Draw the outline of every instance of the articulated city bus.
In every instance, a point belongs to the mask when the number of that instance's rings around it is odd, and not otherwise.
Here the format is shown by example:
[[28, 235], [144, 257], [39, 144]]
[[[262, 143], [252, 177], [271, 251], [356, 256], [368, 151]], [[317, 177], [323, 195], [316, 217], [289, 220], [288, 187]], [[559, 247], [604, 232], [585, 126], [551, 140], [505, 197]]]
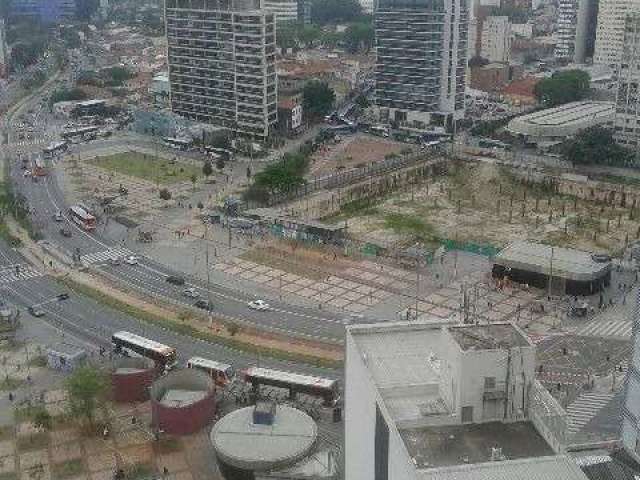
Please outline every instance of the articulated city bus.
[[177, 362], [177, 353], [175, 348], [151, 340], [126, 331], [120, 331], [112, 334], [112, 344], [115, 353], [127, 356], [148, 358], [154, 361], [159, 370], [166, 373], [175, 367]]
[[43, 149], [43, 156], [46, 158], [51, 157], [59, 153], [66, 151], [68, 148], [67, 142], [53, 142], [47, 147]]
[[78, 205], [74, 205], [69, 208], [69, 213], [73, 221], [83, 229], [86, 231], [91, 231], [95, 230], [96, 226], [96, 218], [84, 208]]
[[326, 405], [330, 405], [335, 404], [339, 397], [339, 385], [337, 380], [311, 376], [257, 367], [250, 367], [242, 371], [245, 382], [252, 384], [254, 388], [264, 385], [288, 389], [292, 397], [297, 393], [302, 393], [323, 398]]
[[205, 372], [212, 378], [217, 385], [222, 386], [226, 385], [231, 382], [235, 374], [232, 366], [231, 365], [199, 357], [192, 357], [187, 362], [187, 368], [194, 368]]

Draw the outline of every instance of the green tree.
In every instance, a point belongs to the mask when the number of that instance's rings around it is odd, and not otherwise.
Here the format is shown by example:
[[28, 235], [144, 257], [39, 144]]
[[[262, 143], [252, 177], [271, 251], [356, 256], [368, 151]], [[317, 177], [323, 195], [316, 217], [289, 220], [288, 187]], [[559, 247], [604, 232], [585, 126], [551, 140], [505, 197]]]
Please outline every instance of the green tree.
[[45, 430], [50, 430], [52, 425], [52, 418], [50, 414], [43, 408], [37, 411], [34, 417], [33, 422], [36, 427]]
[[321, 118], [329, 112], [333, 106], [335, 99], [335, 92], [329, 87], [327, 83], [316, 80], [312, 80], [305, 85], [303, 91], [303, 111], [308, 117], [316, 119]]
[[216, 161], [216, 168], [219, 170], [223, 170], [225, 166], [225, 163], [223, 158], [222, 157], [218, 157], [218, 158]]
[[88, 21], [96, 12], [99, 5], [99, 0], [76, 0], [76, 14], [79, 19], [84, 21]]
[[363, 16], [361, 5], [357, 0], [313, 0], [311, 6], [311, 19], [313, 24], [323, 25], [331, 23], [344, 23], [354, 21]]
[[130, 79], [135, 75], [125, 67], [117, 66], [115, 67], [111, 67], [103, 70], [102, 75], [106, 86], [114, 87], [118, 87], [123, 85], [125, 81]]
[[46, 47], [46, 40], [41, 38], [37, 38], [34, 40], [27, 40], [18, 42], [12, 46], [11, 55], [11, 61], [12, 65], [20, 67], [26, 67], [36, 62], [38, 58], [42, 56]]
[[280, 48], [285, 50], [291, 49], [297, 46], [296, 31], [295, 26], [289, 22], [286, 23], [278, 24], [278, 27], [276, 31], [276, 45]]
[[353, 53], [363, 50], [367, 53], [372, 48], [374, 40], [374, 32], [373, 25], [368, 22], [360, 22], [352, 24], [346, 29], [344, 39], [347, 50]]
[[361, 94], [355, 99], [355, 103], [360, 107], [364, 109], [368, 108], [371, 104], [369, 100], [366, 96]]
[[564, 159], [575, 164], [594, 164], [616, 166], [622, 166], [631, 160], [632, 156], [630, 151], [615, 143], [611, 130], [598, 126], [593, 126], [578, 133], [575, 138], [566, 140], [562, 145], [561, 149]]
[[302, 154], [294, 154], [286, 153], [281, 160], [269, 165], [265, 169], [254, 176], [254, 183], [258, 189], [266, 189], [272, 193], [286, 193], [305, 183], [304, 174], [308, 166], [308, 157]]
[[213, 172], [213, 168], [211, 162], [208, 160], [207, 159], [203, 165], [202, 171], [206, 178], [207, 177], [208, 178]]
[[159, 191], [159, 197], [163, 200], [167, 201], [171, 199], [172, 197], [172, 193], [166, 188], [164, 188]]
[[299, 25], [297, 31], [297, 39], [303, 44], [308, 46], [308, 45], [312, 44], [321, 38], [322, 32], [320, 28], [316, 25]]
[[50, 105], [63, 101], [80, 101], [84, 100], [88, 98], [87, 94], [80, 88], [74, 88], [68, 89], [64, 88], [53, 91], [49, 100]]
[[84, 366], [75, 370], [65, 381], [65, 385], [68, 396], [70, 412], [73, 416], [81, 417], [87, 420], [90, 425], [94, 424], [96, 409], [104, 403], [108, 389], [108, 382], [105, 374], [101, 371], [91, 366]]
[[546, 107], [551, 107], [583, 99], [588, 95], [590, 87], [590, 77], [588, 73], [580, 70], [570, 70], [556, 73], [552, 77], [544, 79], [535, 86], [534, 92], [538, 101]]

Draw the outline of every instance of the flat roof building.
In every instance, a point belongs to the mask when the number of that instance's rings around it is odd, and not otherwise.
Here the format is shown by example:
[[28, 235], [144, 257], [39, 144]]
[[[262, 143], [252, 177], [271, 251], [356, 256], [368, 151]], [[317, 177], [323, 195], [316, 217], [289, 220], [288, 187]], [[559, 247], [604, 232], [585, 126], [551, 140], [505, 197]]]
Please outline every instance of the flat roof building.
[[523, 138], [526, 142], [543, 146], [561, 143], [568, 137], [574, 136], [580, 131], [593, 126], [606, 124], [613, 121], [615, 114], [615, 104], [611, 102], [580, 101], [568, 103], [554, 108], [546, 109], [515, 118], [509, 122], [508, 127], [509, 132]]
[[588, 252], [536, 243], [523, 241], [511, 243], [496, 255], [493, 262], [493, 275], [501, 277], [508, 276], [511, 280], [540, 288], [549, 288], [549, 278], [552, 283], [552, 290], [564, 294], [578, 295], [589, 294], [599, 291], [610, 282], [612, 268], [610, 258], [605, 255], [596, 255]]
[[352, 480], [388, 479], [399, 480], [586, 480], [580, 469], [569, 457], [555, 454], [563, 451], [566, 413], [535, 378], [535, 347], [520, 329], [509, 323], [481, 325], [452, 325], [423, 321], [349, 326], [346, 333], [345, 423], [345, 478]]

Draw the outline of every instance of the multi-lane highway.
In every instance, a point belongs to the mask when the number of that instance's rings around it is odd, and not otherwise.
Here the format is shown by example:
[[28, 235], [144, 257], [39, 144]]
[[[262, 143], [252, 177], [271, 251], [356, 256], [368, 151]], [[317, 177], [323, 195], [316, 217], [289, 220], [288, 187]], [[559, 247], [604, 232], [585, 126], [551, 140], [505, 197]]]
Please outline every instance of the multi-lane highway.
[[[113, 241], [95, 232], [88, 233], [71, 221], [63, 193], [58, 182], [61, 174], [54, 160], [50, 165], [50, 174], [36, 182], [23, 174], [21, 157], [33, 158], [42, 151], [41, 139], [52, 135], [51, 128], [57, 128], [55, 123], [48, 124], [45, 117], [36, 119], [40, 128], [30, 140], [18, 140], [10, 128], [3, 156], [15, 191], [24, 195], [32, 212], [32, 219], [55, 249], [70, 257], [78, 251], [84, 263], [126, 291], [185, 308], [191, 308], [194, 300], [184, 296], [182, 292], [187, 287], [197, 288], [201, 298], [210, 298], [215, 305], [214, 315], [266, 330], [294, 336], [334, 343], [342, 343], [346, 316], [329, 311], [288, 304], [275, 298], [266, 298], [272, 308], [268, 311], [256, 311], [248, 308], [247, 303], [256, 298], [249, 288], [239, 289], [224, 284], [206, 283], [194, 278], [186, 277], [186, 285], [178, 287], [166, 282], [166, 276], [180, 274], [163, 265], [161, 259], [139, 257], [137, 265], [111, 265], [107, 260], [132, 253]], [[64, 330], [97, 344], [106, 344], [114, 330], [125, 329], [177, 346], [183, 356], [196, 354], [219, 359], [240, 365], [260, 363], [282, 368], [328, 374], [312, 367], [295, 365], [271, 359], [258, 359], [244, 353], [220, 345], [201, 342], [150, 325], [107, 308], [81, 295], [72, 295], [70, 300], [52, 303], [42, 307], [46, 312], [46, 319]], [[58, 284], [37, 267], [29, 266], [22, 257], [0, 241], [0, 287], [10, 300], [25, 307], [42, 301], [62, 291]], [[18, 123], [28, 110], [37, 111], [42, 98], [35, 97], [24, 102], [10, 114], [9, 125]], [[100, 141], [106, 147], [124, 139], [109, 139]], [[57, 211], [63, 214], [63, 222], [57, 222], [52, 218]], [[60, 228], [71, 230], [72, 237], [62, 237]], [[18, 271], [14, 265], [21, 265]], [[130, 137], [127, 141], [137, 141]]]

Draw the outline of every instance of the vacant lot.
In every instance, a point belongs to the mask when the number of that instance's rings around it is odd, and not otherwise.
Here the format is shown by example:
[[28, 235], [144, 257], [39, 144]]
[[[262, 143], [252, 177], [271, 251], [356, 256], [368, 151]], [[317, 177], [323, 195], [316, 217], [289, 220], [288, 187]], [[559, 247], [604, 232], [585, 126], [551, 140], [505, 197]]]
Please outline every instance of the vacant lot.
[[136, 152], [129, 152], [103, 157], [98, 157], [89, 162], [108, 171], [124, 175], [140, 178], [158, 184], [170, 184], [187, 181], [191, 181], [193, 175], [199, 178], [202, 174], [201, 169], [196, 166], [159, 158]]
[[344, 206], [341, 213], [329, 220], [348, 221], [349, 232], [357, 238], [388, 247], [403, 247], [417, 243], [430, 247], [436, 246], [444, 239], [485, 244], [501, 247], [512, 241], [526, 239], [587, 250], [616, 253], [640, 236], [639, 211], [600, 202], [577, 199], [571, 196], [557, 194], [541, 185], [523, 183], [509, 170], [489, 164], [474, 165], [461, 163], [452, 166], [448, 174], [431, 179], [422, 185], [407, 188], [386, 198], [373, 201], [358, 200]]

